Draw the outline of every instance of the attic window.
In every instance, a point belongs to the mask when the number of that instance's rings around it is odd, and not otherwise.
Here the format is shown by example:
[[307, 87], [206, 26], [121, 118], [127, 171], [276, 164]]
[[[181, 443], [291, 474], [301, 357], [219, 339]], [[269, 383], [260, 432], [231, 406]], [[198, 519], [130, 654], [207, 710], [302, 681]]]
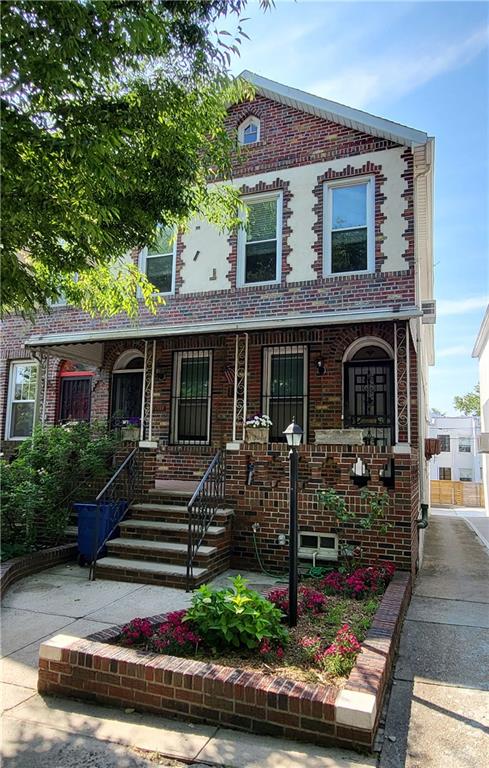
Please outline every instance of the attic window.
[[253, 116], [249, 116], [246, 120], [242, 122], [238, 129], [238, 140], [241, 145], [248, 145], [258, 143], [260, 139], [260, 120]]

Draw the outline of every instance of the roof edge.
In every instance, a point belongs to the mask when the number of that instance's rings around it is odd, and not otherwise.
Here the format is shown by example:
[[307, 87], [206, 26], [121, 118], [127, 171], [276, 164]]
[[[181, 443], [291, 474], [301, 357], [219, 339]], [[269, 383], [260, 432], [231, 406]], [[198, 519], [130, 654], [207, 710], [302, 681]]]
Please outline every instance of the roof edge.
[[489, 303], [487, 308], [480, 327], [474, 346], [472, 353], [472, 358], [479, 358], [484, 348], [485, 344], [489, 342]]
[[364, 130], [365, 132], [384, 137], [410, 147], [426, 143], [429, 137], [427, 133], [374, 115], [370, 113], [341, 104], [271, 80], [248, 70], [244, 70], [237, 76], [252, 84], [260, 94], [280, 102], [295, 106], [307, 112], [317, 115], [346, 126]]

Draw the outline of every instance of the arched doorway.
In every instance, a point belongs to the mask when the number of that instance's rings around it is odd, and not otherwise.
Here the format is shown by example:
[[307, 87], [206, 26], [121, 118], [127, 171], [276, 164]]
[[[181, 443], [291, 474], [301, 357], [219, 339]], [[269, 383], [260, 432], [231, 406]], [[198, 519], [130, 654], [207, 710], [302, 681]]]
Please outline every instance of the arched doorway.
[[344, 427], [363, 429], [365, 444], [389, 446], [395, 442], [394, 417], [394, 377], [393, 354], [391, 347], [384, 341], [374, 337], [359, 340], [350, 346], [344, 356]]
[[121, 355], [116, 362], [113, 369], [111, 403], [111, 421], [114, 426], [119, 426], [123, 421], [130, 420], [137, 424], [141, 417], [142, 405], [144, 362], [144, 358], [139, 350], [129, 350]]
[[72, 421], [90, 421], [92, 379], [95, 373], [87, 365], [69, 360], [65, 360], [61, 365], [59, 375], [58, 420], [61, 424]]

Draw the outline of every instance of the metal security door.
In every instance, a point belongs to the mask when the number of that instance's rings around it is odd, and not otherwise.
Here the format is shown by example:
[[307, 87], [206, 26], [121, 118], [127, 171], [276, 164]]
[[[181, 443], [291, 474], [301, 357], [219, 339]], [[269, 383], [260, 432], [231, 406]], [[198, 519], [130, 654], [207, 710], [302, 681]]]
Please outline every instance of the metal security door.
[[388, 446], [394, 442], [393, 421], [394, 404], [393, 399], [393, 368], [392, 361], [369, 363], [351, 363], [346, 365], [345, 378], [345, 426], [362, 429], [364, 433], [364, 441], [368, 444]]

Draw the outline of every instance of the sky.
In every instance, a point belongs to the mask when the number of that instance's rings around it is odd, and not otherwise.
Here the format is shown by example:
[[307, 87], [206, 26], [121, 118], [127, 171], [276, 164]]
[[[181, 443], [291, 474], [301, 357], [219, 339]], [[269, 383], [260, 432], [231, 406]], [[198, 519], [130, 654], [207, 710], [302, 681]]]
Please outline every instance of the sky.
[[434, 242], [435, 294], [437, 301], [437, 323], [435, 327], [436, 365], [430, 369], [430, 405], [449, 415], [455, 415], [453, 397], [470, 391], [478, 380], [478, 361], [470, 357], [489, 297], [489, 109], [489, 2], [321, 2], [277, 0], [274, 9], [264, 13], [254, 1], [247, 6], [245, 29], [250, 38], [242, 43], [241, 56], [233, 61], [233, 73], [247, 69], [282, 83], [346, 104], [427, 132], [436, 139], [435, 158]]

